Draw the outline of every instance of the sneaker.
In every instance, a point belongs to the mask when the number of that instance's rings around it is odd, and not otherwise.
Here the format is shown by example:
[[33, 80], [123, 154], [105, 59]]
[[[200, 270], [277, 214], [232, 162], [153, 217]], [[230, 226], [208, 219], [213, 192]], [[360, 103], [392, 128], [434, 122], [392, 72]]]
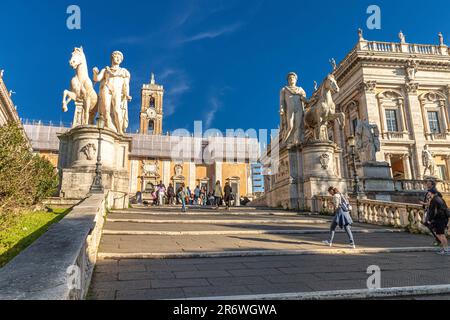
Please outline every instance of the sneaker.
[[350, 244], [349, 247], [353, 249], [356, 249], [356, 245], [354, 244]]
[[332, 243], [330, 241], [326, 240], [321, 242], [327, 246], [332, 247]]
[[446, 255], [447, 253], [447, 251], [446, 251], [442, 249], [442, 250], [437, 251], [439, 252], [435, 252], [439, 255]]

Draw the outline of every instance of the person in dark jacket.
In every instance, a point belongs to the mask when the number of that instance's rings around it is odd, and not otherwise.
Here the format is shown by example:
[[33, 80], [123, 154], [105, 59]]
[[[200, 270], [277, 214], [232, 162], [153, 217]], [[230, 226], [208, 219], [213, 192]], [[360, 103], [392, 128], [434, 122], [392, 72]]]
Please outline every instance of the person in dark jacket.
[[226, 205], [227, 210], [230, 210], [231, 202], [233, 199], [232, 193], [232, 189], [229, 183], [230, 182], [226, 182], [224, 189], [224, 198]]
[[428, 220], [429, 208], [430, 202], [431, 200], [429, 196], [431, 191], [436, 191], [438, 196], [442, 198], [442, 194], [438, 192], [436, 186], [436, 182], [433, 180], [427, 180], [426, 186], [428, 191], [426, 192], [424, 200], [420, 202], [422, 204], [425, 211], [424, 219], [422, 223], [425, 227], [427, 227], [432, 235], [435, 239], [435, 242], [432, 244], [439, 247], [441, 243], [439, 239], [430, 224]]
[[450, 255], [450, 251], [448, 247], [448, 242], [446, 236], [446, 232], [448, 225], [449, 219], [447, 215], [447, 206], [442, 198], [438, 194], [437, 190], [431, 190], [429, 193], [430, 203], [428, 211], [427, 219], [431, 227], [436, 234], [441, 244], [441, 249], [437, 254], [444, 255]]

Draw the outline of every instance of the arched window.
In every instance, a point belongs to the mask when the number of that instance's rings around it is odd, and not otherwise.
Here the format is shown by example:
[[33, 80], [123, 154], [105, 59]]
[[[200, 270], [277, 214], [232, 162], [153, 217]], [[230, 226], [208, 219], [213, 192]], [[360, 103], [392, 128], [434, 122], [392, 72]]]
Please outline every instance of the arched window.
[[148, 134], [150, 134], [150, 135], [154, 133], [155, 129], [155, 125], [154, 120], [149, 120], [148, 127]]
[[150, 101], [149, 106], [151, 108], [155, 108], [156, 104], [156, 101], [154, 97], [150, 97]]

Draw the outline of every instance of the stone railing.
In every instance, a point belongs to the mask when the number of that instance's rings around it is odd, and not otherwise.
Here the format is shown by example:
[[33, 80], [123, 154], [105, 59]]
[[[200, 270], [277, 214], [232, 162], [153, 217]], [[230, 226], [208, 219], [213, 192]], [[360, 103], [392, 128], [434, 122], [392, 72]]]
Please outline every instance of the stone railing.
[[4, 267], [0, 271], [0, 300], [80, 300], [86, 297], [94, 267], [96, 262], [97, 253], [106, 212], [108, 196], [101, 194], [91, 196], [73, 208], [71, 212], [63, 219], [52, 227], [34, 243]]
[[390, 226], [398, 228], [404, 228], [412, 232], [426, 232], [427, 230], [422, 224], [424, 216], [424, 208], [420, 205], [370, 200], [359, 200], [359, 218], [358, 215], [357, 205], [355, 199], [351, 199], [351, 203], [353, 207], [352, 217], [357, 221], [365, 223], [387, 226]]
[[416, 54], [423, 55], [449, 55], [448, 48], [447, 46], [443, 46], [426, 44], [413, 44], [401, 43], [389, 42], [371, 41], [367, 41], [363, 40], [365, 41], [360, 42], [360, 49], [362, 50], [375, 52], [398, 53]]
[[[426, 192], [427, 189], [425, 180], [395, 180], [394, 182], [396, 191], [406, 192], [409, 191], [422, 192]], [[448, 181], [437, 181], [436, 186], [439, 191], [443, 193], [450, 193], [450, 182]]]
[[[427, 232], [427, 229], [420, 223], [423, 221], [424, 213], [423, 206], [419, 205], [371, 200], [364, 199], [359, 201], [359, 218], [358, 215], [357, 204], [355, 199], [352, 197], [350, 201], [353, 208], [352, 213], [353, 220], [365, 223], [400, 228], [404, 228], [412, 232]], [[315, 213], [328, 214], [332, 214], [332, 211], [329, 206], [332, 200], [332, 198], [328, 196], [316, 196], [313, 202], [313, 207], [312, 211]]]

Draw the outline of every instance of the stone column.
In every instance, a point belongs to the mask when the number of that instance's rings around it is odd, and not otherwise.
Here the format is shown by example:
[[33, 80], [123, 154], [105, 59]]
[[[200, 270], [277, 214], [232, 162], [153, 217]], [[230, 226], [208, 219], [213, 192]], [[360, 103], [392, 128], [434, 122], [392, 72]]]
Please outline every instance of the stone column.
[[446, 180], [449, 181], [450, 179], [450, 155], [446, 155], [445, 157], [446, 167]]
[[414, 172], [418, 173], [415, 179], [421, 179], [421, 176], [424, 170], [421, 159], [422, 158], [421, 154], [427, 142], [425, 137], [424, 126], [424, 121], [420, 103], [417, 94], [419, 84], [415, 82], [411, 82], [406, 84], [407, 97], [407, 101], [409, 109], [409, 114], [411, 118], [411, 123], [412, 125], [410, 129], [412, 131], [415, 142], [416, 142], [412, 149], [411, 155], [412, 159], [412, 163], [414, 167]]
[[411, 180], [413, 179], [412, 176], [410, 161], [410, 157], [409, 154], [406, 154], [401, 157], [403, 161], [403, 164], [405, 172], [405, 180]]
[[163, 176], [163, 182], [166, 186], [166, 187], [171, 183], [170, 179], [171, 179], [170, 175], [171, 175], [170, 169], [171, 165], [171, 161], [165, 161], [167, 160], [163, 161], [162, 160]]
[[190, 162], [189, 165], [189, 184], [188, 184], [191, 190], [194, 190], [196, 186], [196, 167], [194, 162]]
[[391, 169], [391, 175], [393, 178], [392, 162], [391, 163], [392, 154], [388, 153], [385, 153], [385, 161], [390, 165]]
[[289, 198], [290, 202], [288, 208], [298, 210], [299, 208], [299, 192], [298, 183], [299, 183], [298, 179], [299, 175], [298, 162], [298, 158], [297, 149], [293, 148], [288, 150], [289, 164], [289, 172], [290, 176], [289, 181]]
[[217, 181], [220, 181], [221, 185], [223, 185], [222, 176], [222, 162], [220, 161], [216, 161], [215, 164], [215, 178], [212, 184], [213, 187]]

